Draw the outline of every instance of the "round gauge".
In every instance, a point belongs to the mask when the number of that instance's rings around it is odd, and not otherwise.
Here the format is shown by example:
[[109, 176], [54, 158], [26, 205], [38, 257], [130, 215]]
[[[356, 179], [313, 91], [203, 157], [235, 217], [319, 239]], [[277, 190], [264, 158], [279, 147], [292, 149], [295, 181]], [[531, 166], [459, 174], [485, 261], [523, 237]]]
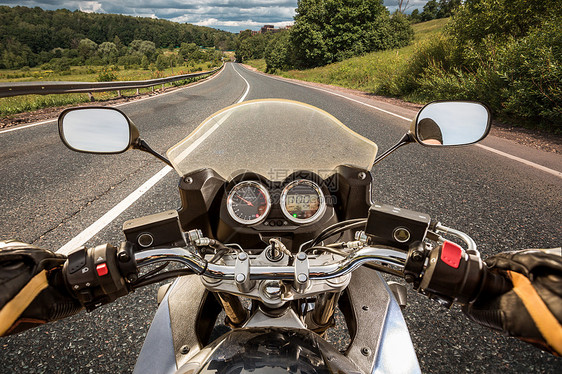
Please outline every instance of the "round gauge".
[[234, 186], [227, 197], [227, 209], [232, 218], [238, 222], [247, 225], [259, 223], [267, 216], [271, 207], [270, 198], [269, 194], [265, 187], [259, 183], [254, 181], [244, 181]]
[[287, 218], [296, 223], [309, 223], [314, 221], [320, 217], [324, 212], [326, 208], [326, 204], [325, 199], [320, 187], [314, 182], [307, 180], [295, 180], [287, 185], [282, 192], [281, 197], [281, 209]]

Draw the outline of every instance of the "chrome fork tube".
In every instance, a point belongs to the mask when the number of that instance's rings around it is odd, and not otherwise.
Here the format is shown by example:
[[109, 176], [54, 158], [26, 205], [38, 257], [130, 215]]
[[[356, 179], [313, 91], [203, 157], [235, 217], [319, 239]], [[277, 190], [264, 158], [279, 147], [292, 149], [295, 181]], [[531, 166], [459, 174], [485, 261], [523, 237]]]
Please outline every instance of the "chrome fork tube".
[[318, 327], [314, 330], [319, 333], [322, 333], [329, 328], [333, 321], [333, 317], [335, 312], [337, 303], [341, 294], [340, 292], [334, 292], [330, 293], [325, 293], [318, 296], [315, 305], [314, 309], [312, 312], [312, 320]]
[[226, 315], [227, 319], [226, 323], [233, 327], [239, 327], [247, 320], [248, 316], [248, 311], [242, 304], [239, 297], [234, 295], [222, 292], [213, 293], [221, 304]]

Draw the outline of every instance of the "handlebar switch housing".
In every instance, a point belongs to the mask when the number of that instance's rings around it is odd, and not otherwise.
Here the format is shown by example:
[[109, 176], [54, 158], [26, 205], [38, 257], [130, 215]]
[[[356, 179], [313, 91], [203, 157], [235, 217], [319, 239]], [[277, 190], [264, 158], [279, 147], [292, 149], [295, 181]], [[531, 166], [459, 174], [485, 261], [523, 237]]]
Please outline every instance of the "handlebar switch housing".
[[424, 244], [420, 241], [417, 241], [410, 245], [410, 249], [405, 263], [404, 270], [404, 277], [407, 282], [413, 284], [414, 289], [418, 289], [421, 280], [421, 276], [423, 272], [426, 258], [429, 255], [426, 253]]
[[[129, 290], [128, 285], [120, 271], [120, 265], [117, 259], [117, 248], [108, 244], [104, 244], [91, 248], [82, 247], [68, 255], [68, 259], [64, 265], [63, 270], [64, 279], [70, 292], [85, 306], [88, 311], [93, 310], [102, 305], [113, 301], [120, 297], [128, 294]], [[125, 266], [121, 265], [124, 269], [132, 267], [129, 260], [125, 262]], [[130, 250], [122, 248], [121, 252], [127, 253]], [[134, 255], [131, 260], [134, 262]]]
[[[434, 249], [430, 252], [425, 260], [426, 264], [418, 284], [415, 288], [420, 292], [440, 301], [441, 304], [449, 307], [454, 301], [463, 304], [465, 304], [475, 300], [483, 289], [487, 284], [488, 272], [486, 266], [478, 255], [468, 253], [459, 246], [451, 242], [445, 241], [442, 245]], [[408, 261], [406, 265], [408, 267]]]

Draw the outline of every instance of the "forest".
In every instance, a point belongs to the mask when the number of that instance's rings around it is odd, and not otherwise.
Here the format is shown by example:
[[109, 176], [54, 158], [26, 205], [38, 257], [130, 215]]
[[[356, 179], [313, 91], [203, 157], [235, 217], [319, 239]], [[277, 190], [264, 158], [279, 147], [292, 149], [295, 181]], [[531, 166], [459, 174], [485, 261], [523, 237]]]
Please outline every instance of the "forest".
[[[141, 64], [142, 56], [157, 58], [156, 54], [145, 53], [148, 48], [151, 52], [154, 49], [180, 47], [182, 43], [223, 50], [231, 50], [235, 48], [235, 34], [207, 27], [176, 23], [164, 20], [109, 14], [86, 13], [78, 11], [72, 12], [66, 9], [46, 11], [38, 7], [30, 8], [20, 6], [14, 7], [0, 6], [0, 69], [16, 69], [24, 67], [32, 67], [51, 62], [52, 59], [63, 59], [63, 65], [100, 65], [110, 63], [126, 64], [131, 62]], [[111, 62], [103, 59], [107, 56], [111, 56]], [[61, 60], [55, 60], [54, 65], [59, 65]], [[129, 54], [137, 57], [128, 58]]]

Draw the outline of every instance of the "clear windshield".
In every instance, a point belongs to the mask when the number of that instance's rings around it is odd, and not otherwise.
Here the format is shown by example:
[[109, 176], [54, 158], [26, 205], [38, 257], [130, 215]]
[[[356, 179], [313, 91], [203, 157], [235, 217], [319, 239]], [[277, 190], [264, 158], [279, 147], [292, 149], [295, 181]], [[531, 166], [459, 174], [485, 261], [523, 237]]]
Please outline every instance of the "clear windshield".
[[377, 150], [376, 144], [352, 131], [331, 115], [317, 108], [298, 102], [283, 100], [255, 100], [237, 104], [220, 111], [207, 119], [185, 139], [168, 150], [167, 156], [180, 176], [205, 168], [211, 168], [223, 177], [228, 179], [245, 172], [257, 173], [274, 181], [282, 180], [294, 172], [305, 170], [314, 172], [323, 177], [328, 176], [338, 165], [347, 165], [369, 170], [374, 162]]

